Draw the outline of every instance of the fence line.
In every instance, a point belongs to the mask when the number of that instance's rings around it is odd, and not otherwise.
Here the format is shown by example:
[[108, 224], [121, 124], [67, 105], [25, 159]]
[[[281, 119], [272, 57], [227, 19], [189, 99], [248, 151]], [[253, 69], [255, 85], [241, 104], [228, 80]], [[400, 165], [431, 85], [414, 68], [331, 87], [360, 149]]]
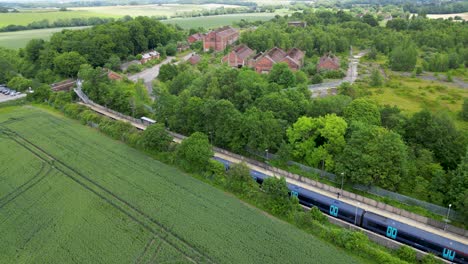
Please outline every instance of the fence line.
[[[366, 192], [380, 197], [384, 197], [393, 199], [398, 201], [404, 204], [412, 206], [418, 206], [426, 209], [431, 212], [441, 216], [446, 216], [448, 208], [437, 205], [427, 202], [419, 200], [415, 198], [404, 195], [386, 190], [375, 186], [366, 186], [358, 184], [351, 185], [353, 189]], [[303, 171], [315, 173], [321, 178], [325, 178], [333, 182], [337, 183], [341, 183], [341, 177], [329, 172], [316, 168], [311, 167], [292, 161], [288, 161], [287, 164], [291, 166], [295, 166]], [[278, 159], [278, 156], [275, 154], [261, 152], [250, 149], [245, 149], [250, 153], [265, 159]], [[458, 211], [451, 210], [451, 219], [463, 220], [462, 216]]]
[[[456, 234], [468, 237], [468, 230], [461, 229], [444, 223], [397, 208], [384, 203], [373, 200], [347, 191], [343, 191], [341, 196], [361, 202], [391, 213], [397, 214], [410, 219], [442, 229], [446, 226], [447, 231]], [[296, 174], [274, 167], [262, 162], [236, 154], [226, 150], [217, 147], [213, 147], [213, 151], [224, 154], [238, 160], [255, 165], [269, 171], [273, 172], [273, 175], [278, 175], [287, 178], [293, 179], [314, 187], [333, 193], [338, 193], [340, 189], [319, 182], [300, 175]], [[126, 120], [139, 124], [144, 125], [141, 120], [122, 114], [113, 110], [95, 103], [91, 100], [79, 89], [74, 89], [80, 98], [85, 102], [83, 99], [87, 100], [88, 104], [104, 109], [109, 112]], [[300, 165], [300, 168], [308, 169], [315, 172], [318, 171], [324, 176], [336, 179], [336, 175], [330, 173], [319, 169], [308, 167], [298, 163], [294, 163]], [[169, 131], [170, 134], [175, 138], [182, 140], [186, 138], [185, 136]], [[277, 158], [277, 155], [269, 153], [262, 157], [269, 159], [272, 158]], [[247, 150], [256, 155], [264, 155], [252, 150]], [[84, 97], [82, 98], [79, 93]]]

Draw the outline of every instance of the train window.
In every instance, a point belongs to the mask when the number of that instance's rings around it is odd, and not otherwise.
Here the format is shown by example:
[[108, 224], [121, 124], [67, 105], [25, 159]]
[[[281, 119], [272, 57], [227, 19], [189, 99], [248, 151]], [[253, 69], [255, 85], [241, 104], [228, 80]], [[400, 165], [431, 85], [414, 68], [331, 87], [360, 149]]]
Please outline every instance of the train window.
[[450, 249], [444, 248], [443, 251], [443, 255], [442, 253], [443, 258], [448, 259], [448, 260], [453, 261], [455, 257], [456, 252]]
[[398, 229], [391, 226], [389, 226], [387, 227], [386, 236], [391, 238], [393, 239], [396, 239], [397, 235]]
[[374, 230], [375, 231], [381, 234], [385, 234], [386, 230], [386, 228], [385, 226], [371, 220], [367, 220], [367, 226]]
[[339, 208], [338, 207], [334, 205], [330, 205], [329, 214], [333, 216], [337, 217], [338, 215]]

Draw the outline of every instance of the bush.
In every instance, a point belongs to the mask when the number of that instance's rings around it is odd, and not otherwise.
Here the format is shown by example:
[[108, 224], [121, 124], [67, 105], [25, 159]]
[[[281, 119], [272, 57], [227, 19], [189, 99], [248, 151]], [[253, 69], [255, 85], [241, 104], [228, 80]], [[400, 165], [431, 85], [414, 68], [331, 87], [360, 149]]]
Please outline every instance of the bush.
[[82, 105], [71, 103], [69, 103], [64, 106], [63, 111], [65, 114], [66, 115], [74, 119], [78, 119], [81, 113], [86, 110], [86, 107]]
[[443, 262], [435, 258], [434, 255], [430, 254], [428, 254], [421, 259], [421, 264], [436, 264], [443, 263]]
[[319, 222], [320, 223], [324, 223], [328, 221], [327, 217], [316, 207], [315, 206], [311, 208], [308, 214], [312, 217], [311, 218]]
[[168, 133], [165, 128], [163, 124], [154, 124], [147, 127], [147, 128], [143, 133], [142, 137], [141, 142], [144, 148], [148, 150], [152, 150], [158, 152], [167, 151], [172, 141], [172, 137]]
[[415, 251], [411, 248], [405, 245], [400, 247], [396, 250], [396, 254], [400, 259], [405, 261], [414, 263], [417, 260], [416, 251]]

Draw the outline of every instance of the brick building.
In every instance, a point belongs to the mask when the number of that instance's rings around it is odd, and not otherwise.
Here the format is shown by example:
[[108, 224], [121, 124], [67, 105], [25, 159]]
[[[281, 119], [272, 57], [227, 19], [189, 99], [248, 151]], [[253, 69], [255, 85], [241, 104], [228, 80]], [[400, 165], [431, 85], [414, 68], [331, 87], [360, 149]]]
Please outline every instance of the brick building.
[[201, 41], [203, 38], [203, 34], [199, 33], [194, 33], [196, 34], [191, 35], [187, 38], [187, 42], [191, 44], [197, 41]]
[[292, 49], [287, 52], [277, 47], [275, 47], [264, 53], [260, 53], [258, 54], [250, 60], [249, 65], [255, 69], [259, 73], [269, 73], [271, 70], [274, 64], [283, 62], [288, 64], [289, 68], [292, 70], [298, 70], [302, 67], [305, 53], [297, 48]]
[[230, 67], [240, 68], [247, 65], [250, 58], [254, 55], [254, 51], [247, 46], [243, 44], [233, 48], [233, 50], [232, 51], [222, 58], [222, 62], [227, 63]]
[[229, 26], [226, 26], [209, 32], [203, 36], [203, 47], [204, 51], [209, 51], [211, 48], [215, 51], [223, 51], [227, 46], [232, 44], [239, 39], [239, 31]]
[[327, 54], [323, 56], [322, 56], [319, 61], [317, 65], [317, 71], [332, 70], [336, 70], [340, 69], [340, 63], [339, 58], [333, 55]]
[[288, 26], [301, 27], [305, 27], [307, 26], [307, 22], [303, 21], [290, 21], [289, 23], [288, 21]]

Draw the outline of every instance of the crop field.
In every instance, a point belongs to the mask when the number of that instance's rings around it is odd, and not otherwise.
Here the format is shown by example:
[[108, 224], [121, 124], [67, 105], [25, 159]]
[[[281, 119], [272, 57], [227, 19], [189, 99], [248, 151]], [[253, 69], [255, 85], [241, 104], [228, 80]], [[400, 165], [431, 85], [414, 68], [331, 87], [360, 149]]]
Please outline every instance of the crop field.
[[74, 30], [83, 28], [85, 27], [73, 27], [69, 28], [57, 28], [43, 29], [31, 30], [12, 32], [6, 32], [0, 33], [0, 46], [13, 49], [17, 49], [25, 47], [28, 42], [32, 39], [40, 39], [49, 40], [54, 33], [62, 31], [64, 29], [70, 29]]
[[0, 13], [0, 28], [11, 24], [22, 25], [26, 25], [32, 22], [47, 19], [51, 22], [61, 19], [63, 19], [97, 17], [108, 17], [119, 18], [128, 15], [133, 17], [140, 16], [172, 16], [178, 13], [180, 13], [213, 9], [224, 6], [226, 8], [235, 8], [240, 6], [229, 5], [207, 4], [203, 5], [183, 4], [164, 4], [162, 5], [146, 5], [124, 6], [85, 7], [79, 8], [70, 8], [71, 11], [61, 12], [56, 9], [24, 9], [17, 13]]
[[243, 19], [247, 21], [266, 21], [271, 19], [278, 13], [247, 13], [243, 14], [233, 14], [213, 16], [201, 17], [181, 18], [177, 18], [161, 21], [164, 23], [178, 24], [181, 27], [185, 29], [201, 27], [208, 28], [206, 29], [214, 28], [226, 25], [230, 25]]
[[246, 205], [237, 199], [174, 168], [161, 163], [122, 143], [111, 139], [90, 128], [48, 110], [30, 106], [0, 108], [0, 218], [0, 255], [5, 263], [130, 263], [304, 263], [312, 261], [319, 263], [359, 263], [358, 259], [252, 207]]

